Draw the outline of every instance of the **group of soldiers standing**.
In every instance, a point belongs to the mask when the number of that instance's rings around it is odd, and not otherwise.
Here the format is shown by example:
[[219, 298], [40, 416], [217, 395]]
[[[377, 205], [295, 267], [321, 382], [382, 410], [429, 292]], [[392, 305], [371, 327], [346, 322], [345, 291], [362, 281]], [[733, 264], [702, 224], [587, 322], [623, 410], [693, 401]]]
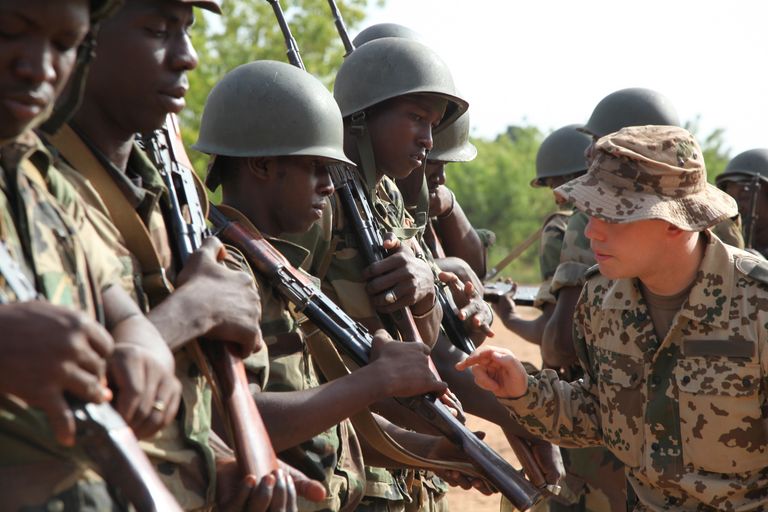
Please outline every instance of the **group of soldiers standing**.
[[[707, 184], [702, 152], [664, 98], [651, 91], [630, 88], [603, 99], [586, 125], [558, 129], [541, 146], [534, 185], [554, 188], [561, 210], [548, 218], [542, 238], [541, 316], [531, 322], [519, 318], [512, 292], [493, 306], [504, 325], [541, 346], [544, 370], [528, 374], [513, 355], [495, 347], [473, 348], [492, 335], [493, 309], [482, 299], [489, 234], [473, 227], [445, 181], [445, 164], [472, 160], [478, 151], [469, 141], [468, 103], [455, 88], [449, 67], [414, 32], [396, 25], [373, 26], [359, 35], [336, 75], [333, 95], [310, 73], [284, 62], [248, 62], [225, 74], [208, 95], [195, 148], [210, 156], [204, 183], [192, 172], [168, 179], [186, 160], [174, 141], [191, 71], [199, 64], [189, 36], [195, 8], [222, 14], [217, 0], [0, 0], [0, 256], [0, 321], [4, 330], [0, 368], [0, 505], [3, 510], [129, 510], [138, 506], [118, 471], [94, 460], [77, 404], [111, 404], [131, 430], [174, 504], [168, 510], [321, 510], [406, 511], [447, 510], [448, 484], [492, 495], [496, 490], [471, 465], [460, 447], [401, 405], [402, 399], [431, 393], [460, 419], [465, 411], [497, 423], [512, 444], [529, 453], [541, 478], [528, 475], [548, 498], [537, 506], [554, 510], [762, 510], [768, 502], [768, 351], [766, 345], [768, 267], [762, 257], [742, 250], [739, 212], [745, 221], [746, 242], [758, 252], [768, 246], [759, 222], [765, 203], [766, 151], [747, 152], [735, 158], [717, 183], [739, 202]], [[208, 212], [216, 212], [255, 240], [266, 240], [299, 273], [373, 335], [369, 364], [356, 368], [242, 248], [220, 231], [185, 245], [178, 234]], [[242, 454], [211, 357], [222, 349], [246, 370], [248, 392], [269, 436], [259, 441], [277, 452], [280, 462], [257, 480], [243, 471]], [[359, 185], [378, 231], [382, 258], [371, 263], [355, 229], [361, 220], [334, 191], [344, 179]], [[457, 347], [443, 327], [446, 316], [457, 319], [471, 349]], [[221, 190], [221, 205], [209, 205], [206, 190]]]

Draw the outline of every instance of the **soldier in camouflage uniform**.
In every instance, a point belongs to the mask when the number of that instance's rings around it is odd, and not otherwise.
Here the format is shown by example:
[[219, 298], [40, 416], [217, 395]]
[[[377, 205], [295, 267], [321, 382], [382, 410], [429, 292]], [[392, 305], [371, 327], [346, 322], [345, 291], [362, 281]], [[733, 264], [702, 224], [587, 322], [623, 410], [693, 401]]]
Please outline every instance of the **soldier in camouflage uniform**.
[[569, 384], [547, 369], [538, 378], [528, 377], [515, 357], [502, 349], [491, 349], [470, 357], [478, 384], [492, 391], [533, 431], [558, 443], [575, 446], [605, 445], [623, 462], [634, 493], [633, 510], [764, 510], [768, 505], [768, 420], [766, 413], [768, 402], [768, 267], [763, 259], [719, 241], [708, 229], [737, 212], [735, 200], [707, 183], [701, 148], [686, 130], [669, 126], [628, 127], [598, 140], [588, 173], [555, 191], [590, 216], [586, 230], [599, 266], [588, 274], [574, 322], [575, 347], [586, 373], [584, 379]]
[[[334, 191], [327, 165], [336, 162], [351, 163], [343, 153], [343, 122], [336, 102], [319, 81], [301, 69], [281, 62], [259, 61], [240, 66], [225, 76], [211, 92], [206, 103], [196, 149], [214, 156], [207, 181], [214, 190], [221, 182], [223, 202], [220, 211], [256, 235], [261, 233], [298, 268], [309, 258], [307, 250], [277, 236], [283, 233], [304, 233], [320, 218], [327, 199]], [[323, 384], [300, 325], [305, 319], [277, 295], [270, 283], [257, 274], [263, 309], [261, 327], [270, 355], [268, 378], [251, 371], [251, 382], [264, 391], [254, 394], [276, 450], [281, 451], [299, 445], [302, 459], [290, 458], [300, 469], [319, 463], [325, 474], [326, 500], [316, 503], [300, 500], [299, 509], [309, 511], [354, 510], [363, 496], [365, 481], [360, 444], [348, 418], [384, 398], [443, 391], [446, 385], [437, 381], [427, 366], [427, 347], [421, 344], [383, 343], [382, 335], [377, 338], [370, 364], [348, 375]], [[295, 422], [297, 417], [307, 417], [313, 421]]]
[[[184, 96], [188, 87], [186, 73], [199, 64], [187, 31], [193, 20], [193, 6], [220, 13], [219, 5], [213, 0], [129, 0], [105, 25], [98, 36], [98, 54], [89, 70], [83, 103], [70, 123], [48, 139], [59, 155], [65, 172], [89, 203], [89, 213], [104, 240], [132, 272], [124, 282], [175, 353], [177, 374], [183, 385], [183, 406], [177, 420], [161, 433], [143, 444], [166, 484], [185, 510], [208, 510], [215, 506], [236, 508], [259, 501], [280, 503], [295, 491], [283, 469], [263, 480], [259, 490], [242, 481], [231, 450], [211, 431], [212, 414], [210, 374], [194, 341], [203, 334], [208, 340], [237, 343], [245, 357], [261, 346], [258, 326], [259, 298], [250, 274], [222, 265], [222, 244], [213, 238], [204, 241], [202, 248], [193, 254], [179, 273], [180, 257], [168, 237], [173, 213], [168, 193], [158, 171], [135, 142], [135, 133], [150, 133], [161, 126], [169, 113], [177, 113], [184, 107]], [[205, 209], [206, 195], [200, 185], [197, 196]], [[211, 300], [211, 290], [216, 290], [216, 300]]]
[[768, 216], [768, 167], [768, 149], [752, 149], [739, 154], [730, 161], [723, 172], [716, 179], [717, 186], [733, 197], [737, 202], [741, 218], [744, 219], [743, 233], [746, 248], [764, 257], [768, 257], [768, 224], [765, 220]]
[[[73, 70], [76, 54], [89, 29], [89, 2], [75, 0], [51, 3], [27, 0], [3, 2], [0, 17], [14, 25], [14, 36], [0, 42], [3, 108], [0, 113], [0, 322], [4, 326], [2, 367], [0, 371], [0, 493], [3, 510], [116, 510], [122, 505], [115, 501], [75, 437], [74, 419], [67, 400], [72, 398], [97, 403], [112, 399], [113, 393], [105, 384], [108, 371], [110, 388], [120, 391], [113, 404], [138, 434], [150, 435], [173, 419], [181, 388], [173, 375], [173, 358], [157, 332], [118, 284], [120, 266], [95, 233], [74, 190], [51, 164], [52, 158], [32, 130], [47, 118]], [[90, 17], [94, 25], [110, 9], [110, 1], [90, 2]], [[98, 322], [105, 322], [114, 339]]]

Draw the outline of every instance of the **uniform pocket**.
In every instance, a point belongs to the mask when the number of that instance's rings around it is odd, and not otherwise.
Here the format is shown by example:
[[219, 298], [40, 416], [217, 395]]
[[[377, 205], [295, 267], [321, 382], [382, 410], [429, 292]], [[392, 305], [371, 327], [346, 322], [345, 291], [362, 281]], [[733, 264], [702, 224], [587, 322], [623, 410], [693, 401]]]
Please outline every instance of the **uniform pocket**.
[[644, 366], [641, 360], [621, 353], [609, 352], [601, 355], [600, 360], [606, 362], [600, 365], [598, 377], [600, 394], [600, 413], [604, 443], [619, 460], [629, 467], [639, 467], [642, 459], [644, 403], [644, 388], [640, 386], [644, 380]]
[[689, 358], [679, 360], [674, 372], [679, 392], [679, 406], [684, 462], [702, 470], [723, 473], [734, 473], [752, 471], [765, 467], [768, 456], [767, 442], [760, 409], [760, 367], [758, 363], [708, 358]]

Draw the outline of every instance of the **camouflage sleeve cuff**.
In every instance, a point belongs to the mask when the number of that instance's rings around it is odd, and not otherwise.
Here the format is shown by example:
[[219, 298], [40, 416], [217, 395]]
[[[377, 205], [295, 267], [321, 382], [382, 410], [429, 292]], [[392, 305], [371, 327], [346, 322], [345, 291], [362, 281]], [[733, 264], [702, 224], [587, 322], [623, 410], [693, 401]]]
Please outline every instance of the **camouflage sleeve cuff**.
[[525, 393], [520, 396], [512, 398], [498, 398], [499, 403], [500, 403], [511, 411], [516, 416], [523, 416], [527, 414], [530, 408], [531, 389], [536, 389], [536, 378], [532, 375], [528, 375], [528, 385]]
[[584, 263], [574, 262], [564, 262], [559, 264], [551, 281], [550, 290], [551, 294], [556, 294], [561, 289], [567, 287], [583, 287], [585, 280], [585, 273], [591, 266]]
[[556, 299], [555, 295], [551, 291], [551, 279], [543, 282], [540, 286], [536, 296], [534, 300], [533, 306], [541, 309], [546, 304], [556, 304]]

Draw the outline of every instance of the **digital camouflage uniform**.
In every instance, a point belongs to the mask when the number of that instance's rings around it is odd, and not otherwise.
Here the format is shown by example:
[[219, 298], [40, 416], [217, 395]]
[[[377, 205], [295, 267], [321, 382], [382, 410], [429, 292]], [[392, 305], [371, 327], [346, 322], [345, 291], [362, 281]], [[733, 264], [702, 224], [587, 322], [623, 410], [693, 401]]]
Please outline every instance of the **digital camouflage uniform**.
[[[268, 350], [263, 350], [246, 360], [250, 381], [257, 383], [262, 390], [270, 392], [301, 391], [317, 387], [322, 383], [299, 324], [304, 318], [275, 293], [271, 284], [255, 273], [261, 300], [262, 313], [261, 326], [263, 338]], [[328, 498], [316, 504], [299, 497], [299, 511], [353, 511], [364, 493], [365, 482], [362, 455], [358, 440], [351, 422], [347, 419], [299, 445], [306, 464], [322, 467], [326, 477], [324, 483]], [[285, 258], [298, 269], [310, 255], [306, 249], [288, 241], [276, 238], [266, 238]], [[243, 214], [232, 208], [222, 204], [219, 209], [229, 218], [253, 233], [260, 233]], [[268, 375], [264, 376], [263, 372], [262, 351], [269, 354]], [[302, 463], [291, 459], [297, 469], [302, 470]]]
[[[53, 147], [61, 152], [59, 165], [71, 183], [75, 185], [88, 203], [88, 215], [112, 252], [119, 256], [123, 264], [122, 283], [145, 311], [157, 304], [171, 291], [162, 283], [175, 277], [172, 250], [166, 227], [165, 214], [170, 208], [168, 194], [158, 171], [139, 147], [134, 147], [129, 157], [127, 172], [123, 173], [75, 133], [80, 145], [64, 144], [60, 139], [52, 138]], [[208, 443], [211, 427], [211, 389], [192, 353], [187, 347], [174, 352], [177, 377], [182, 384], [182, 404], [176, 420], [149, 439], [142, 440], [141, 444], [163, 481], [184, 510], [209, 510], [215, 501], [215, 473], [214, 454]], [[136, 212], [147, 231], [158, 260], [163, 269], [164, 278], [156, 272], [144, 269], [126, 244], [124, 235], [115, 226], [105, 202], [115, 201], [102, 190], [97, 190], [91, 181], [83, 177], [85, 171], [73, 168], [65, 155], [71, 158], [73, 146], [77, 151], [90, 151], [100, 164], [86, 171], [92, 173], [107, 173]], [[71, 129], [65, 125], [62, 131]]]
[[[320, 278], [322, 291], [355, 320], [369, 326], [379, 324], [378, 316], [365, 289], [366, 281], [362, 279], [362, 272], [368, 265], [356, 246], [355, 236], [345, 219], [345, 214], [333, 195], [322, 220], [304, 235], [287, 237], [309, 250], [313, 258], [305, 264], [309, 273]], [[405, 471], [389, 471], [385, 469], [366, 466], [366, 492], [358, 510], [365, 511], [385, 511], [405, 510], [412, 500], [408, 493]], [[406, 212], [402, 197], [394, 181], [384, 176], [375, 190], [373, 210], [384, 229], [400, 232], [403, 226], [408, 226], [413, 222]], [[447, 486], [437, 478], [426, 477], [422, 479], [409, 479], [419, 492], [422, 484], [433, 492], [418, 494], [423, 500], [418, 506], [436, 502], [444, 503], [441, 497], [447, 490]]]
[[675, 126], [627, 128], [598, 141], [599, 153], [586, 176], [559, 187], [555, 192], [592, 215], [617, 223], [658, 217], [688, 231], [701, 231], [705, 244], [703, 258], [687, 296], [663, 339], [659, 339], [637, 279], [609, 279], [591, 270], [576, 309], [574, 334], [576, 350], [585, 372], [584, 379], [569, 383], [560, 380], [548, 369], [537, 378], [529, 377], [527, 394], [517, 400], [502, 400], [531, 431], [565, 446], [605, 446], [622, 462], [639, 501], [634, 510], [764, 510], [768, 504], [768, 423], [766, 419], [768, 360], [766, 341], [768, 312], [768, 266], [755, 256], [722, 243], [705, 228], [735, 214], [734, 200], [708, 185], [700, 149], [689, 133]]
[[[30, 283], [34, 283], [41, 297], [57, 305], [84, 311], [93, 318], [99, 318], [100, 293], [118, 280], [120, 264], [106, 249], [85, 218], [84, 209], [73, 189], [51, 164], [52, 158], [31, 130], [0, 149], [0, 238], [14, 261], [18, 263]], [[4, 488], [2, 499], [3, 508], [26, 505], [25, 510], [79, 510], [88, 511], [117, 510], [103, 482], [93, 470], [81, 449], [63, 447], [55, 439], [43, 414], [28, 408], [14, 399], [4, 398], [0, 410], [0, 473], [4, 474], [0, 488], [13, 484], [13, 489]], [[0, 276], [0, 302], [15, 302], [16, 296]], [[13, 477], [23, 477], [18, 482]], [[11, 497], [17, 501], [12, 506]]]

